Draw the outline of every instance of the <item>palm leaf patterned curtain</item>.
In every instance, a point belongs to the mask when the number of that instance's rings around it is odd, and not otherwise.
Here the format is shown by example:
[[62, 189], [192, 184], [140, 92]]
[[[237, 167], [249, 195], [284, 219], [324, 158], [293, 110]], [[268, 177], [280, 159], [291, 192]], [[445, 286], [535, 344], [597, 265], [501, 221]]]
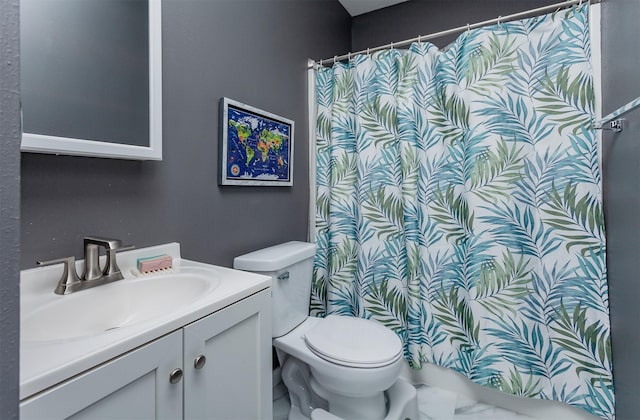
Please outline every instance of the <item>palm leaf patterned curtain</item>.
[[521, 396], [558, 400], [610, 419], [614, 409], [605, 258], [605, 243], [597, 141], [592, 127], [594, 98], [590, 59], [587, 5], [545, 16], [468, 31], [443, 52], [430, 43], [415, 43], [407, 50], [389, 50], [316, 70], [317, 150], [316, 254], [311, 309], [311, 315], [339, 314], [377, 319], [404, 339], [405, 357], [415, 369], [427, 362], [456, 370], [475, 382]]

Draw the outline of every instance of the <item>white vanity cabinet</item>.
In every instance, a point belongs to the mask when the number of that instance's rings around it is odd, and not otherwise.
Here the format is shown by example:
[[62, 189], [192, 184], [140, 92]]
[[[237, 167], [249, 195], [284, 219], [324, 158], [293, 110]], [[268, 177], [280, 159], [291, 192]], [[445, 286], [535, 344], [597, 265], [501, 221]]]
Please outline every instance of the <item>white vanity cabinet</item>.
[[[233, 305], [213, 316], [204, 318], [184, 328], [184, 370], [187, 379], [184, 383], [184, 419], [270, 419], [272, 415], [271, 326], [271, 289], [251, 297], [241, 304]], [[198, 359], [202, 356], [206, 357], [205, 365], [198, 370]]]
[[[271, 417], [271, 289], [265, 289], [140, 347], [22, 401], [19, 414], [22, 420], [41, 419], [240, 419], [267, 419]], [[178, 380], [178, 370], [182, 371], [182, 378]], [[173, 383], [169, 380], [173, 372]]]
[[95, 368], [22, 402], [20, 406], [20, 418], [24, 420], [37, 419], [175, 419], [182, 417], [182, 382], [174, 385], [169, 383], [169, 372], [181, 366], [182, 342], [182, 331], [176, 331], [168, 335]]

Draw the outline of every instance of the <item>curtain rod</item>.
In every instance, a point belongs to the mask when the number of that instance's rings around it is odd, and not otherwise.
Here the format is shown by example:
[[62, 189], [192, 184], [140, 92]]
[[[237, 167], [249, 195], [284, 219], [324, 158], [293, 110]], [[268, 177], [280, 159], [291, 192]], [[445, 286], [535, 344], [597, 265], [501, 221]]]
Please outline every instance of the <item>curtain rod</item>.
[[400, 47], [408, 45], [414, 42], [419, 42], [461, 32], [497, 23], [498, 24], [541, 13], [549, 10], [566, 8], [572, 5], [586, 3], [593, 4], [602, 2], [599, 0], [591, 0], [587, 2], [586, 0], [569, 0], [563, 2], [537, 8], [521, 12], [506, 16], [500, 16], [497, 18], [455, 28], [426, 35], [421, 35], [417, 37], [397, 42], [392, 42], [386, 45], [375, 47], [330, 58], [314, 61], [314, 65], [321, 65], [324, 63], [333, 64], [359, 54], [366, 54], [396, 47]]
[[[594, 128], [597, 129], [610, 130], [617, 133], [623, 131], [623, 119], [619, 118], [625, 114], [634, 110], [640, 107], [640, 96], [630, 102], [607, 115], [598, 121], [594, 122]], [[609, 122], [609, 126], [605, 125]]]

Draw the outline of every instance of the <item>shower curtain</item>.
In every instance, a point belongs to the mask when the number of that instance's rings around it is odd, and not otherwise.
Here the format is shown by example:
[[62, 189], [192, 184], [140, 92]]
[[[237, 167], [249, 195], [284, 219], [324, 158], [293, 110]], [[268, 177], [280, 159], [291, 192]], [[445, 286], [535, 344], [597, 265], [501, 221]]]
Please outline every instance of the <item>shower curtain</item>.
[[403, 338], [406, 359], [416, 369], [426, 362], [453, 369], [474, 382], [524, 397], [560, 400], [604, 418], [613, 418], [614, 407], [602, 199], [597, 139], [593, 127], [594, 90], [591, 72], [588, 13], [586, 5], [544, 16], [467, 31], [443, 52], [430, 43], [415, 43], [407, 50], [391, 50], [353, 57], [349, 63], [316, 70], [317, 143], [316, 148], [316, 243], [311, 315], [338, 314], [376, 319]]

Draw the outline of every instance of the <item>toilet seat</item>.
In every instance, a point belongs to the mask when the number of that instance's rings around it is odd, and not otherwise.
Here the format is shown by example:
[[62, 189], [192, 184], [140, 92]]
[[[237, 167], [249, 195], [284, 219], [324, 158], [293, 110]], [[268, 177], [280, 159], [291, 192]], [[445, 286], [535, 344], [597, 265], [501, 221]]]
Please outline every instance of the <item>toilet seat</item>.
[[361, 368], [376, 368], [386, 366], [395, 362], [402, 357], [403, 350], [401, 340], [393, 331], [374, 321], [368, 319], [331, 315], [325, 318], [305, 334], [305, 341], [307, 348], [317, 356], [329, 362], [343, 366]]

